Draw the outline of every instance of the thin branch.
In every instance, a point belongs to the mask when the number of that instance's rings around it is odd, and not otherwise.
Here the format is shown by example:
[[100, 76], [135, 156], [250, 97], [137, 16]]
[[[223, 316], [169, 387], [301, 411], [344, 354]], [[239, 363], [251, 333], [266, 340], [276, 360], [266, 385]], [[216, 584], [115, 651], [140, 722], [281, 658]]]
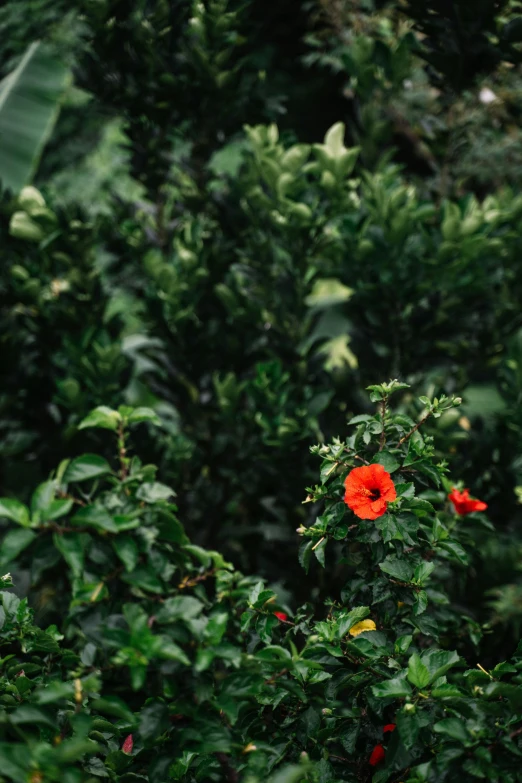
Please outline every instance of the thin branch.
[[387, 396], [385, 395], [381, 403], [382, 432], [381, 433], [380, 438], [379, 453], [383, 450], [386, 442], [385, 429], [385, 420], [387, 408]]
[[399, 446], [401, 445], [411, 437], [426, 421], [431, 415], [431, 410], [427, 415], [422, 418], [411, 430], [411, 431], [404, 436], [404, 437], [399, 440], [398, 445]]
[[278, 678], [282, 677], [283, 676], [289, 672], [289, 668], [285, 668], [279, 672], [275, 674], [270, 678], [266, 680], [265, 679], [265, 684], [269, 685], [270, 684], [274, 684]]

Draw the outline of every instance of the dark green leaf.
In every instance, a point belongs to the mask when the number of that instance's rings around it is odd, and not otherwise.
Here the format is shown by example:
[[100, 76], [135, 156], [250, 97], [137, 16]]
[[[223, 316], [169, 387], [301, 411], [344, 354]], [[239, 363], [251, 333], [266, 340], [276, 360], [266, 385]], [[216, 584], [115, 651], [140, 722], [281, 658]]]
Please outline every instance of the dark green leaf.
[[405, 561], [396, 559], [394, 556], [388, 556], [379, 566], [382, 571], [388, 575], [401, 582], [410, 583], [413, 573], [413, 568]]
[[35, 540], [36, 534], [31, 530], [23, 528], [17, 528], [9, 531], [4, 538], [0, 550], [0, 557], [3, 564], [10, 563]]
[[130, 535], [119, 535], [111, 541], [113, 548], [119, 558], [123, 563], [127, 572], [132, 572], [135, 568], [139, 559], [139, 551], [136, 541]]
[[411, 695], [412, 691], [404, 676], [389, 679], [375, 685], [372, 685], [372, 692], [375, 697], [380, 698], [402, 698]]
[[467, 730], [463, 721], [454, 717], [446, 718], [434, 724], [433, 729], [437, 733], [446, 735], [450, 738], [458, 741], [465, 745], [469, 744], [470, 738]]
[[13, 521], [23, 526], [28, 526], [30, 523], [29, 511], [25, 505], [15, 499], [7, 498], [0, 498], [0, 518], [4, 517]]
[[62, 555], [69, 566], [74, 576], [81, 576], [84, 566], [85, 551], [90, 539], [89, 534], [71, 533], [65, 533], [63, 534], [53, 534], [53, 540], [55, 545]]
[[100, 456], [92, 454], [86, 454], [71, 460], [65, 471], [63, 478], [63, 483], [79, 482], [95, 478], [113, 472], [108, 462]]
[[392, 454], [388, 451], [384, 450], [377, 453], [372, 462], [383, 466], [388, 473], [392, 473], [400, 467], [400, 463], [398, 459]]
[[155, 698], [148, 701], [140, 712], [139, 725], [139, 733], [144, 742], [148, 743], [158, 738], [169, 727], [168, 710], [166, 705], [162, 700]]

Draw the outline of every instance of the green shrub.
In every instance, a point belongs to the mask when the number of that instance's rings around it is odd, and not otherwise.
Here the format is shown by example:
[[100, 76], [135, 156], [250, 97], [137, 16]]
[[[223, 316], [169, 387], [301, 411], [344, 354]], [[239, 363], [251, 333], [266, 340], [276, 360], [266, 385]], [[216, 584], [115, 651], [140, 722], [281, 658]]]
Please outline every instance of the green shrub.
[[344, 586], [339, 594], [328, 597], [318, 616], [308, 604], [292, 612], [277, 593], [252, 577], [245, 578], [217, 553], [191, 544], [176, 516], [172, 488], [157, 481], [155, 465], [144, 465], [132, 452], [129, 429], [141, 423], [156, 426], [161, 423], [150, 408], [95, 408], [79, 426], [109, 430], [114, 440], [114, 460], [89, 453], [61, 463], [48, 481], [36, 488], [28, 507], [13, 499], [0, 499], [0, 512], [7, 524], [0, 551], [4, 568], [10, 567], [15, 582], [25, 582], [41, 628], [34, 624], [32, 609], [8, 590], [11, 576], [4, 577], [0, 638], [2, 645], [0, 779], [14, 783], [108, 779], [116, 781], [264, 781], [357, 781], [372, 775], [374, 783], [401, 779], [408, 783], [432, 783], [458, 775], [458, 780], [517, 780], [521, 744], [520, 652], [492, 667], [474, 663], [480, 656], [481, 626], [448, 599], [448, 586], [468, 564], [477, 526], [490, 527], [486, 518], [471, 505], [448, 504], [446, 496], [453, 486], [446, 463], [434, 457], [432, 438], [421, 433], [428, 418], [439, 418], [462, 400], [420, 398], [424, 414], [416, 421], [389, 408], [389, 397], [406, 386], [394, 381], [370, 388], [378, 413], [354, 417], [349, 436], [311, 450], [321, 458], [320, 483], [309, 488], [306, 500], [321, 512], [312, 526], [301, 526], [300, 562], [308, 573], [312, 558], [322, 567], [340, 569]]
[[[463, 391], [461, 415], [449, 410], [437, 428], [426, 427], [440, 460], [451, 454], [456, 473], [490, 504], [497, 536], [477, 530], [469, 568], [448, 585], [452, 597], [481, 623], [493, 622], [483, 653], [493, 660], [512, 647], [520, 620], [520, 509], [514, 489], [521, 484], [518, 349], [521, 298], [518, 97], [519, 3], [480, 4], [471, 24], [466, 4], [458, 2], [448, 17], [445, 3], [403, 3], [282, 0], [270, 8], [261, 0], [71, 3], [36, 0], [4, 3], [0, 11], [0, 69], [7, 75], [37, 37], [72, 69], [74, 80], [36, 176], [37, 193], [2, 193], [0, 223], [0, 313], [3, 384], [0, 396], [0, 478], [3, 494], [27, 499], [59, 461], [85, 451], [111, 457], [105, 440], [94, 430], [78, 430], [79, 421], [96, 405], [150, 406], [162, 418], [164, 428], [142, 427], [135, 435], [136, 450], [180, 493], [180, 515], [195, 544], [219, 550], [245, 572], [270, 580], [293, 606], [339, 592], [339, 571], [331, 568], [306, 582], [293, 555], [293, 530], [315, 522], [313, 507], [302, 504], [302, 486], [315, 480], [308, 444], [328, 442], [343, 432], [347, 414], [370, 410], [362, 389], [379, 377], [398, 377], [429, 397]], [[416, 419], [419, 404], [406, 392], [400, 411]]]

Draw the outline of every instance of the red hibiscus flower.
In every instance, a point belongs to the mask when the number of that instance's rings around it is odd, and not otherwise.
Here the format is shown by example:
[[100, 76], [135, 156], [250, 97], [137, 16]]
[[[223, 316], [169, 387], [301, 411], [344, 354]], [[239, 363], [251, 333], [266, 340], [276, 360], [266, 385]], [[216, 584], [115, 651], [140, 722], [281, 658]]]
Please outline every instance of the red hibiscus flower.
[[382, 744], [377, 744], [373, 749], [369, 761], [370, 766], [375, 766], [384, 761], [385, 757], [385, 752], [384, 748]]
[[129, 734], [124, 741], [121, 749], [124, 753], [128, 754], [132, 753], [133, 747], [133, 734]]
[[277, 611], [275, 612], [274, 613], [274, 617], [275, 616], [281, 621], [287, 621], [288, 617], [286, 613]]
[[357, 516], [362, 519], [375, 519], [383, 515], [387, 508], [387, 503], [396, 499], [396, 490], [390, 475], [381, 464], [371, 464], [371, 465], [354, 468], [345, 479], [345, 496], [344, 501]]
[[469, 489], [465, 489], [461, 492], [454, 487], [452, 491], [448, 496], [448, 499], [453, 503], [456, 513], [460, 515], [465, 515], [477, 511], [482, 511], [488, 508], [487, 504], [482, 501], [469, 498]]

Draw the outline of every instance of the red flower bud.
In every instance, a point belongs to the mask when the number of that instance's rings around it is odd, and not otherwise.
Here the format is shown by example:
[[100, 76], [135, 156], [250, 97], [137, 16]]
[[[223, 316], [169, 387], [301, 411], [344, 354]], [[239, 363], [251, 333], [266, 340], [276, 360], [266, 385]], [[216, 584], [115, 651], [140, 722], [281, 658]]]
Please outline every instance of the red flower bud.
[[370, 757], [369, 762], [370, 766], [375, 766], [384, 761], [385, 757], [385, 752], [384, 748], [381, 744], [377, 744], [374, 748]]
[[124, 741], [121, 749], [124, 753], [128, 754], [132, 753], [133, 747], [133, 735], [129, 734]]
[[386, 725], [383, 728], [383, 733], [392, 732], [395, 730], [397, 724], [391, 723]]
[[288, 617], [286, 613], [277, 611], [278, 612], [274, 612], [274, 615], [281, 621], [285, 621], [289, 618]]

